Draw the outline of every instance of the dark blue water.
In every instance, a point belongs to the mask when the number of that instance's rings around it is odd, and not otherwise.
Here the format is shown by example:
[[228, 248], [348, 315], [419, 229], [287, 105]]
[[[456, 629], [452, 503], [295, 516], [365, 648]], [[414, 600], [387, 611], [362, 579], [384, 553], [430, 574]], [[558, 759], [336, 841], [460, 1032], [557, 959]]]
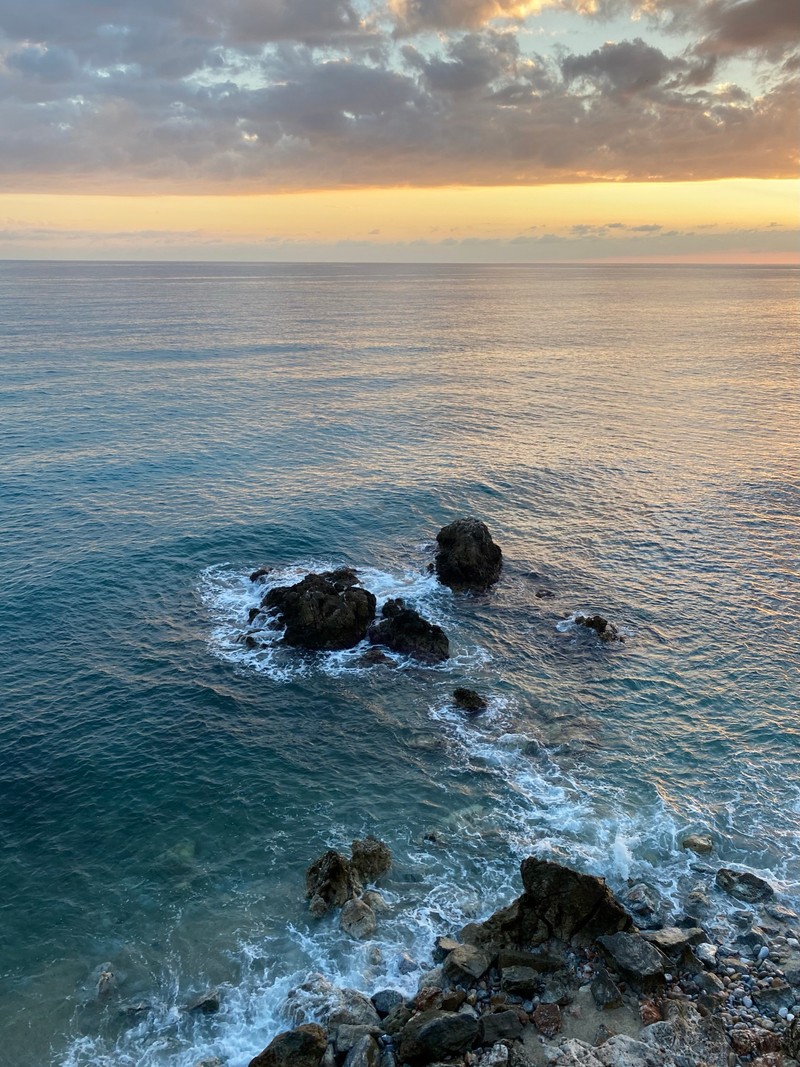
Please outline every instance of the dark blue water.
[[[243, 1067], [281, 1025], [284, 993], [311, 969], [368, 989], [396, 983], [400, 947], [423, 959], [436, 932], [487, 912], [517, 892], [516, 861], [533, 850], [602, 874], [617, 888], [644, 878], [675, 905], [722, 862], [761, 873], [790, 901], [798, 898], [800, 587], [798, 272], [788, 269], [0, 264], [0, 502], [0, 636], [4, 681], [0, 721], [0, 1041], [11, 1065], [191, 1065], [207, 1054]], [[448, 630], [455, 655], [446, 667], [360, 666], [355, 654], [304, 658], [278, 646], [247, 653], [237, 639], [257, 598], [246, 576], [256, 565], [273, 565], [277, 582], [315, 565], [354, 564], [379, 597], [401, 594]], [[389, 841], [396, 858], [377, 944], [346, 943], [333, 920], [309, 921], [302, 898], [303, 869], [318, 852], [368, 831]], [[488, 597], [456, 598], [426, 573], [439, 526], [468, 513], [483, 517], [506, 555], [502, 581]], [[568, 622], [575, 610], [601, 610], [626, 632], [625, 644], [602, 646]], [[455, 684], [473, 685], [491, 698], [486, 715], [466, 722], [447, 702]], [[717, 851], [707, 865], [679, 849], [685, 831], [711, 831]], [[220, 1014], [197, 1019], [180, 1008], [211, 985], [223, 992]], [[97, 976], [110, 964], [118, 990], [98, 1003]], [[712, 912], [722, 924], [729, 904], [711, 890]]]

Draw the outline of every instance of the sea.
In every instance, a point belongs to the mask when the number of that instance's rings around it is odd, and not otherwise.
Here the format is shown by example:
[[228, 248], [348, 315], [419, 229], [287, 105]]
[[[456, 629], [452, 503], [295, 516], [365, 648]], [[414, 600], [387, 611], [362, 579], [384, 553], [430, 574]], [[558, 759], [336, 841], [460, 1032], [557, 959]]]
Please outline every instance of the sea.
[[[615, 893], [645, 882], [674, 918], [698, 885], [708, 896], [707, 928], [724, 939], [744, 906], [715, 888], [719, 865], [766, 877], [785, 906], [800, 902], [800, 271], [782, 267], [349, 265], [9, 262], [0, 263], [0, 665], [0, 1060], [9, 1067], [192, 1067], [207, 1058], [242, 1067], [289, 1023], [283, 1006], [288, 991], [314, 973], [359, 990], [414, 989], [437, 936], [490, 913], [520, 893], [519, 860], [535, 854], [605, 877]], [[398, 658], [366, 666], [359, 650], [315, 655], [282, 646], [279, 630], [255, 650], [243, 643], [249, 612], [268, 588], [338, 565], [353, 566], [380, 603], [397, 595], [448, 632], [453, 656], [437, 667]], [[395, 862], [381, 889], [389, 908], [368, 943], [347, 938], [334, 916], [311, 919], [304, 896], [304, 870], [322, 852], [371, 833], [391, 846]], [[505, 555], [500, 582], [485, 595], [453, 594], [430, 573], [438, 529], [465, 515], [483, 519]], [[573, 622], [578, 612], [604, 614], [626, 640], [607, 644]], [[489, 701], [485, 713], [469, 717], [452, 705], [455, 686], [475, 688]], [[680, 847], [687, 832], [711, 833], [716, 851], [701, 857]], [[185, 1010], [210, 989], [221, 996], [216, 1014]], [[273, 569], [261, 585], [248, 577], [259, 566]]]

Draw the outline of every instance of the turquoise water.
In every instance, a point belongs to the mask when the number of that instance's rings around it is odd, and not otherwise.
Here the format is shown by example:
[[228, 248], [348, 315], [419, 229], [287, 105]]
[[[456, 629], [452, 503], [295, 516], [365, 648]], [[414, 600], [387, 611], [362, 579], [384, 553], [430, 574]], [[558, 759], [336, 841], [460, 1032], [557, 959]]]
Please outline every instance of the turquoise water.
[[[3, 542], [0, 546], [0, 637], [4, 682], [0, 721], [0, 1041], [11, 1066], [190, 1067], [206, 1054], [243, 1067], [280, 1027], [284, 992], [311, 969], [368, 989], [415, 981], [396, 972], [401, 947], [424, 959], [434, 935], [516, 895], [518, 857], [536, 851], [605, 875], [615, 888], [644, 878], [674, 906], [721, 861], [766, 875], [790, 903], [800, 899], [800, 519], [800, 373], [797, 270], [748, 268], [406, 267], [2, 263], [0, 269]], [[277, 647], [246, 653], [238, 639], [256, 597], [246, 575], [266, 563], [279, 581], [313, 566], [354, 564], [379, 597], [400, 593], [447, 629], [455, 657], [441, 669], [401, 663], [361, 670], [352, 654], [306, 657]], [[334, 920], [309, 921], [302, 898], [303, 869], [316, 854], [369, 831], [387, 840], [397, 857], [378, 936], [383, 961], [339, 933]], [[426, 573], [439, 526], [468, 513], [484, 518], [506, 555], [502, 581], [488, 597], [453, 597]], [[602, 611], [625, 631], [625, 644], [603, 647], [568, 622], [575, 610]], [[465, 683], [490, 696], [490, 711], [469, 722], [449, 708], [448, 693]], [[679, 850], [681, 833], [698, 828], [713, 832], [719, 851], [709, 866]], [[179, 1009], [212, 985], [223, 992], [220, 1014], [197, 1019]], [[103, 1003], [94, 997], [99, 972], [110, 963], [119, 989]], [[712, 893], [712, 918], [724, 926], [729, 903]]]

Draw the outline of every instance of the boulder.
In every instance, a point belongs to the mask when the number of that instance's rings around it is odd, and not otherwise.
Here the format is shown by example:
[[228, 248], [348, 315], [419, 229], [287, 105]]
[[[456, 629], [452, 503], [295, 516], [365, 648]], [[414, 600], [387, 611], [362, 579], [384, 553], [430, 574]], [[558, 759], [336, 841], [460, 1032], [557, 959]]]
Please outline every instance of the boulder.
[[380, 1060], [380, 1049], [374, 1037], [370, 1035], [364, 1035], [350, 1050], [347, 1054], [343, 1067], [378, 1067]]
[[433, 952], [433, 959], [438, 962], [444, 961], [445, 956], [459, 946], [459, 942], [453, 938], [445, 936], [438, 936], [435, 941]]
[[302, 1025], [293, 1030], [278, 1034], [264, 1050], [250, 1061], [249, 1067], [319, 1067], [327, 1045], [327, 1038], [325, 1032], [321, 1026], [312, 1023]]
[[352, 898], [343, 905], [340, 915], [340, 929], [355, 939], [364, 940], [372, 936], [377, 928], [377, 922], [375, 914], [371, 907], [363, 900], [359, 898]]
[[353, 840], [351, 848], [351, 868], [362, 882], [366, 884], [374, 883], [383, 875], [389, 871], [392, 865], [392, 855], [388, 846], [371, 835], [362, 840]]
[[600, 968], [591, 983], [590, 990], [596, 1006], [602, 1010], [607, 1010], [619, 1007], [622, 1003], [622, 997], [620, 991], [604, 968]]
[[627, 979], [634, 987], [645, 992], [653, 990], [664, 984], [668, 961], [662, 952], [638, 935], [624, 932], [618, 932], [612, 935], [602, 935], [597, 940], [607, 960], [617, 972]]
[[517, 1013], [511, 1009], [506, 1011], [484, 1014], [480, 1020], [479, 1027], [480, 1043], [485, 1046], [491, 1046], [498, 1042], [505, 1040], [513, 1040], [521, 1037], [523, 1028]]
[[582, 615], [577, 615], [573, 618], [576, 624], [592, 630], [604, 641], [625, 641], [624, 636], [620, 634], [618, 630], [615, 626], [602, 616], [598, 614], [588, 616]]
[[543, 979], [541, 973], [533, 968], [522, 966], [511, 966], [502, 968], [501, 973], [501, 988], [505, 993], [526, 998], [539, 993], [543, 986]]
[[672, 959], [678, 959], [690, 946], [704, 942], [706, 936], [703, 930], [698, 927], [683, 928], [679, 927], [664, 927], [660, 929], [641, 932], [642, 938], [655, 946]]
[[371, 644], [382, 645], [399, 654], [409, 656], [426, 663], [434, 663], [441, 662], [449, 658], [449, 640], [441, 627], [426, 620], [413, 609], [406, 606], [400, 598], [387, 601], [382, 608], [382, 621], [369, 627], [367, 638]]
[[748, 872], [739, 872], [725, 868], [720, 868], [717, 872], [715, 881], [718, 887], [732, 896], [746, 903], [756, 903], [764, 901], [774, 896], [774, 890], [767, 882]]
[[253, 571], [250, 575], [250, 581], [254, 583], [267, 576], [272, 572], [273, 568], [269, 566], [263, 566]]
[[713, 840], [710, 834], [689, 834], [682, 839], [681, 846], [684, 850], [692, 851], [698, 854], [705, 854], [713, 852]]
[[530, 857], [522, 861], [521, 868], [524, 893], [508, 907], [497, 912], [482, 924], [471, 924], [461, 932], [462, 940], [481, 946], [503, 947], [540, 945], [551, 938], [585, 945], [599, 935], [630, 929], [633, 921], [613, 896], [601, 878], [584, 874], [550, 861]]
[[456, 707], [467, 712], [469, 714], [476, 714], [487, 709], [489, 703], [474, 690], [468, 688], [460, 687], [453, 690], [453, 701]]
[[471, 945], [457, 945], [446, 957], [443, 963], [443, 972], [448, 979], [455, 983], [467, 985], [481, 978], [489, 968], [491, 961], [490, 957], [483, 951]]
[[458, 591], [465, 590], [484, 591], [499, 580], [502, 564], [502, 552], [494, 542], [485, 524], [474, 518], [462, 518], [441, 529], [437, 536], [438, 550], [435, 562], [436, 573], [441, 582]]
[[320, 917], [335, 906], [341, 906], [361, 891], [361, 883], [349, 860], [334, 850], [329, 850], [310, 865], [306, 872], [306, 897], [311, 900], [310, 909], [314, 917]]
[[219, 992], [215, 990], [211, 990], [196, 998], [187, 1005], [185, 1009], [188, 1013], [207, 1014], [212, 1014], [219, 1011], [221, 1000]]
[[362, 1025], [379, 1027], [380, 1019], [370, 999], [362, 993], [351, 989], [340, 989], [319, 974], [312, 974], [306, 981], [289, 992], [282, 1007], [282, 1013], [296, 1024], [318, 1020], [331, 1029], [340, 1025]]
[[635, 916], [638, 927], [660, 925], [658, 915], [661, 908], [661, 901], [657, 893], [644, 883], [639, 883], [632, 886], [621, 895], [621, 901], [629, 912]]
[[561, 1029], [562, 1025], [561, 1012], [557, 1004], [539, 1004], [533, 1012], [532, 1019], [535, 1026], [545, 1037], [553, 1038]]
[[343, 1055], [347, 1053], [362, 1040], [363, 1036], [369, 1036], [377, 1039], [381, 1032], [379, 1027], [370, 1026], [362, 1024], [358, 1025], [350, 1024], [340, 1024], [336, 1029], [334, 1042], [337, 1055]]
[[400, 1006], [404, 1003], [404, 998], [402, 993], [396, 990], [388, 989], [377, 991], [371, 998], [372, 1003], [380, 1017], [383, 1018], [387, 1016], [396, 1008]]
[[344, 568], [338, 571], [319, 574], [310, 574], [292, 586], [275, 588], [269, 591], [262, 602], [262, 607], [275, 613], [285, 627], [284, 640], [287, 644], [312, 650], [333, 650], [353, 647], [365, 638], [369, 626], [375, 616], [376, 600], [372, 593], [357, 585], [357, 577], [354, 571]]
[[400, 1061], [415, 1066], [448, 1060], [463, 1055], [472, 1045], [478, 1033], [478, 1020], [471, 1014], [446, 1012], [439, 1010], [430, 1010], [417, 1015], [406, 1024], [399, 1037], [398, 1052]]

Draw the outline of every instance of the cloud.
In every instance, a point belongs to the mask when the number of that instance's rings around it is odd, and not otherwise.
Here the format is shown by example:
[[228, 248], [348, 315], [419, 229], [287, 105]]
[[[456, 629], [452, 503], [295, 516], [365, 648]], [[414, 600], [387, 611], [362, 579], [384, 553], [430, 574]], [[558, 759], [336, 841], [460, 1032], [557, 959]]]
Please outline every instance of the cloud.
[[530, 15], [538, 12], [548, 5], [548, 0], [390, 0], [389, 8], [396, 21], [397, 33], [408, 34], [427, 29], [444, 29], [477, 28], [495, 20], [521, 20]]

